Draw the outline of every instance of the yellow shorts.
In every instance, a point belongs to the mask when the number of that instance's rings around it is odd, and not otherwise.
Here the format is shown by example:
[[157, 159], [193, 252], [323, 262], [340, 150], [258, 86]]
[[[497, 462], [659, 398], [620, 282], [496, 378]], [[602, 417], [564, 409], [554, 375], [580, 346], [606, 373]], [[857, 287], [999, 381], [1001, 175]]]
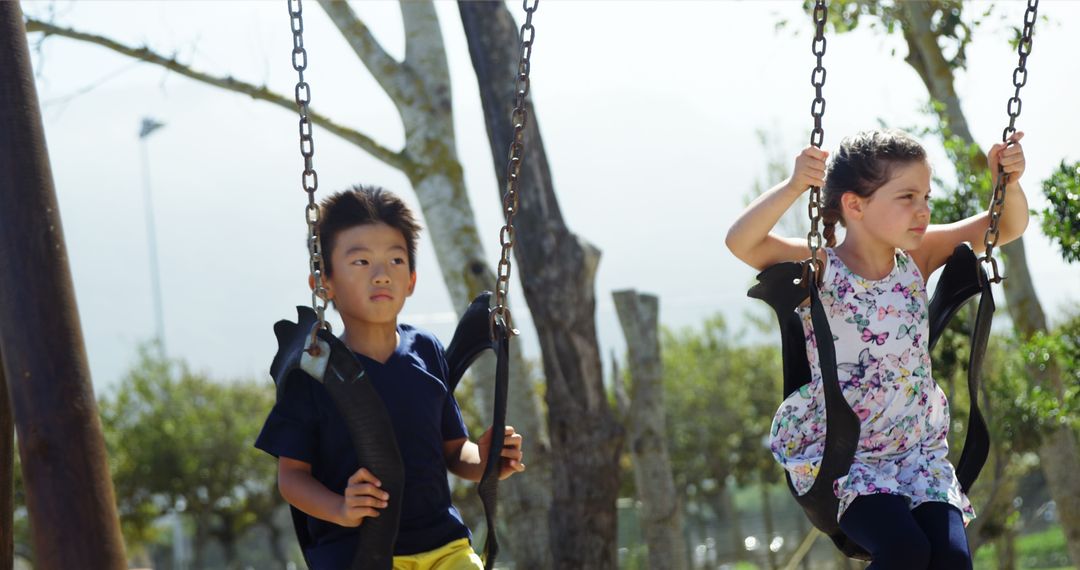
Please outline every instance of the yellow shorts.
[[393, 570], [484, 570], [482, 559], [473, 551], [468, 538], [461, 538], [434, 550], [411, 555], [393, 556]]

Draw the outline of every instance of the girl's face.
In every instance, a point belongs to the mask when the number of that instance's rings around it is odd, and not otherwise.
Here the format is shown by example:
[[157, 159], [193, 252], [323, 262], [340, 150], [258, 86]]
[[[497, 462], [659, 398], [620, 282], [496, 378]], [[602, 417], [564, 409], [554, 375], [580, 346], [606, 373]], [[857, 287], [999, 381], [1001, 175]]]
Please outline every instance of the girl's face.
[[846, 194], [842, 200], [846, 220], [858, 220], [866, 234], [892, 247], [913, 251], [920, 246], [930, 220], [930, 190], [931, 170], [925, 160], [895, 166], [893, 178], [883, 185], [868, 198], [861, 198], [853, 194]]

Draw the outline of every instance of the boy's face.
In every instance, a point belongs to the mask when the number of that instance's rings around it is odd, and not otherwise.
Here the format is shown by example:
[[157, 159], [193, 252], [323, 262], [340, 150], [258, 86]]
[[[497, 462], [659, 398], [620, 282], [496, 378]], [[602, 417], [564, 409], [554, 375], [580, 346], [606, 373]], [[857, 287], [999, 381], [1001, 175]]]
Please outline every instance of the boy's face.
[[384, 223], [376, 223], [351, 227], [339, 233], [333, 249], [330, 253], [333, 272], [326, 280], [327, 291], [346, 323], [353, 322], [372, 324], [395, 323], [407, 297], [411, 295], [415, 286], [416, 274], [409, 269], [408, 252], [404, 236], [400, 231]]

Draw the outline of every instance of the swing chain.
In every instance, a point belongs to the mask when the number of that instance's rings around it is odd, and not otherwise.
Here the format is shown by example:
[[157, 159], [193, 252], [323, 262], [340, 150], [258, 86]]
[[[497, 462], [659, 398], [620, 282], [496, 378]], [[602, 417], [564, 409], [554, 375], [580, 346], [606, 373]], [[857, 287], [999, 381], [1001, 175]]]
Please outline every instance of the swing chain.
[[509, 146], [505, 193], [503, 199], [503, 205], [505, 216], [505, 224], [500, 231], [501, 257], [497, 267], [497, 277], [495, 295], [495, 304], [490, 313], [490, 325], [493, 339], [496, 326], [504, 326], [511, 337], [519, 332], [513, 327], [511, 311], [507, 305], [511, 271], [511, 254], [515, 239], [515, 230], [513, 224], [513, 218], [518, 209], [519, 201], [518, 195], [521, 168], [524, 151], [524, 132], [528, 119], [526, 99], [530, 89], [529, 75], [531, 66], [530, 60], [535, 36], [535, 29], [532, 23], [533, 14], [538, 6], [539, 0], [523, 0], [522, 4], [526, 14], [526, 18], [519, 31], [519, 57], [515, 87], [514, 108], [511, 115], [513, 127], [512, 139]]
[[[1015, 123], [1021, 112], [1022, 102], [1019, 96], [1021, 88], [1027, 83], [1026, 61], [1032, 50], [1032, 37], [1035, 23], [1037, 19], [1038, 0], [1028, 0], [1021, 37], [1017, 49], [1019, 57], [1018, 64], [1013, 74], [1014, 95], [1008, 99], [1007, 112], [1010, 124], [1002, 132], [1002, 142], [1008, 144], [1009, 137], [1016, 132]], [[1005, 278], [1000, 275], [997, 260], [991, 256], [999, 237], [999, 223], [1004, 209], [1006, 189], [1008, 177], [999, 163], [992, 199], [989, 208], [989, 226], [984, 235], [985, 255], [979, 260], [990, 265], [993, 276], [988, 278], [992, 283], [999, 283]]]
[[320, 228], [321, 211], [315, 201], [314, 195], [318, 188], [318, 177], [313, 165], [314, 146], [311, 119], [309, 115], [310, 86], [304, 79], [304, 73], [308, 64], [308, 57], [303, 41], [303, 27], [302, 0], [287, 0], [293, 37], [292, 65], [298, 74], [298, 79], [294, 91], [294, 97], [299, 113], [300, 150], [304, 163], [301, 179], [302, 187], [308, 196], [308, 202], [305, 208], [305, 215], [308, 232], [307, 244], [309, 253], [309, 269], [313, 284], [311, 302], [318, 319], [318, 326], [313, 329], [309, 346], [306, 351], [316, 357], [319, 353], [316, 335], [319, 329], [331, 330], [331, 325], [325, 321], [325, 313], [328, 303], [327, 292], [322, 271], [323, 264]]
[[[811, 108], [811, 114], [814, 119], [814, 126], [810, 138], [810, 145], [820, 149], [823, 142], [824, 132], [821, 121], [825, 111], [825, 100], [823, 96], [823, 88], [826, 77], [826, 70], [823, 65], [823, 59], [826, 49], [826, 41], [824, 30], [827, 19], [827, 7], [824, 0], [817, 0], [813, 10], [813, 15], [815, 26], [815, 36], [812, 43], [812, 52], [816, 57], [816, 65], [811, 74], [811, 84], [816, 89]], [[823, 273], [823, 268], [817, 252], [823, 245], [823, 239], [820, 229], [822, 202], [821, 188], [817, 186], [810, 186], [808, 211], [811, 225], [807, 238], [807, 244], [811, 254], [804, 267], [804, 276], [810, 264], [814, 265], [819, 283]]]

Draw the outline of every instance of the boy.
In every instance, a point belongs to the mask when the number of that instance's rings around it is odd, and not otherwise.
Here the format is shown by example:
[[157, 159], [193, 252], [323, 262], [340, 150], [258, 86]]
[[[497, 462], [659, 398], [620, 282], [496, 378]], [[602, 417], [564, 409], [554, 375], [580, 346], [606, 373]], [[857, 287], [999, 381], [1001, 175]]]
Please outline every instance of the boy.
[[[492, 434], [489, 428], [475, 444], [469, 440], [458, 405], [445, 384], [448, 373], [442, 345], [428, 332], [397, 322], [397, 317], [416, 285], [415, 256], [419, 227], [409, 208], [395, 195], [378, 187], [358, 187], [327, 197], [321, 204], [320, 231], [324, 254], [324, 285], [344, 323], [343, 342], [356, 354], [389, 413], [406, 472], [403, 497], [391, 497], [381, 489], [378, 475], [359, 465], [346, 428], [323, 384], [307, 376], [289, 382], [269, 415], [255, 445], [279, 459], [278, 490], [291, 505], [306, 514], [312, 545], [304, 554], [314, 570], [348, 568], [357, 545], [357, 527], [395, 500], [403, 501], [401, 519], [394, 555], [394, 569], [424, 570], [438, 564], [439, 570], [479, 570], [484, 567], [470, 544], [470, 533], [451, 501], [446, 471], [475, 482], [481, 478]], [[520, 435], [507, 425], [500, 479], [524, 470]]]

